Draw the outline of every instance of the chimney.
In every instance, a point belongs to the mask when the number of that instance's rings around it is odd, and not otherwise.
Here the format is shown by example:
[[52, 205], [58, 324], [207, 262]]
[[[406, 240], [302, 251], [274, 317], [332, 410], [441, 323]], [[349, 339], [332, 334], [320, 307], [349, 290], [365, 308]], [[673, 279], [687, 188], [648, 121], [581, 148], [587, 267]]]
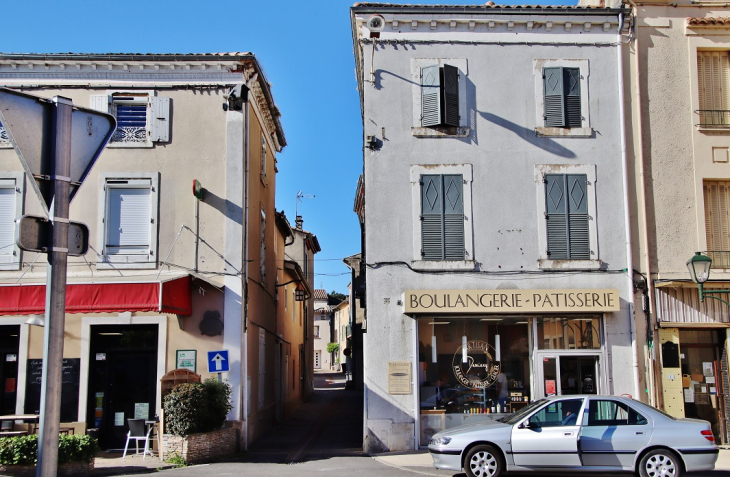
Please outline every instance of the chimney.
[[297, 215], [295, 221], [296, 229], [298, 230], [302, 230], [303, 228], [303, 220], [302, 216]]

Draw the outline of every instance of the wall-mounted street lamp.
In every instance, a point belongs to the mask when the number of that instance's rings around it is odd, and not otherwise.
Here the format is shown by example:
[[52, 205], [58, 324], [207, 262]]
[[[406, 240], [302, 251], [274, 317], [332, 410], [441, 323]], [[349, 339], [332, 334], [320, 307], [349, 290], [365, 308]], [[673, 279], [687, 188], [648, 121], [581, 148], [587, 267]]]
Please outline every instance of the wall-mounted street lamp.
[[703, 302], [705, 297], [718, 300], [730, 306], [730, 303], [714, 295], [722, 294], [725, 295], [730, 294], [730, 290], [727, 289], [723, 290], [714, 290], [711, 292], [705, 292], [703, 286], [704, 284], [709, 278], [712, 260], [709, 256], [703, 255], [699, 252], [696, 252], [686, 263], [688, 269], [690, 273], [693, 282], [698, 284], [700, 301]]

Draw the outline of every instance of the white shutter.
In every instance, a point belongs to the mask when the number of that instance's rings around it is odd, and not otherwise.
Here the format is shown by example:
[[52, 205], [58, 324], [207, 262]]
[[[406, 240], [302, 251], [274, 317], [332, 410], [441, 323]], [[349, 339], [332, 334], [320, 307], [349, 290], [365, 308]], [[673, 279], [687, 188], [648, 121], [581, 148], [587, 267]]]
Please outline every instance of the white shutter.
[[142, 188], [108, 187], [108, 213], [106, 219], [107, 236], [106, 251], [107, 255], [138, 255], [142, 261], [147, 261], [150, 247], [150, 229], [151, 225], [150, 212], [150, 191], [149, 187]]
[[90, 98], [90, 108], [100, 112], [109, 113], [111, 112], [110, 108], [111, 100], [109, 95], [91, 95]]
[[0, 181], [0, 263], [8, 263], [12, 261], [14, 245], [16, 206], [16, 193], [14, 185], [14, 181], [8, 181], [14, 186], [10, 187], [5, 187], [4, 181]]
[[150, 132], [151, 141], [156, 142], [169, 142], [170, 130], [170, 98], [154, 96], [150, 98], [151, 109]]

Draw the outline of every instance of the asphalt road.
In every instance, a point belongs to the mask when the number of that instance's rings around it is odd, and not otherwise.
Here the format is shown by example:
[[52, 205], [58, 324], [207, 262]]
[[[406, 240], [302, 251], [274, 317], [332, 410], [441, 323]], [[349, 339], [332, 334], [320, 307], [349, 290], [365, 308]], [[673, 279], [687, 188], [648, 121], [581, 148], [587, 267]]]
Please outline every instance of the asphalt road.
[[[224, 462], [161, 470], [156, 473], [169, 477], [267, 476], [288, 476], [299, 477], [320, 476], [324, 473], [335, 476], [346, 475], [350, 477], [368, 476], [387, 477], [425, 475], [437, 477], [465, 476], [465, 474], [438, 470], [432, 467], [432, 462], [428, 453], [418, 452], [366, 456], [362, 455], [363, 415], [362, 391], [344, 389], [344, 376], [340, 373], [315, 375], [315, 396], [302, 405], [295, 414], [258, 438], [247, 451]], [[730, 477], [730, 450], [722, 450], [716, 471], [687, 474], [689, 477]], [[508, 475], [522, 476], [551, 475], [555, 474], [516, 473]], [[624, 476], [632, 474], [591, 474], [597, 477]], [[118, 475], [126, 475], [120, 467]]]

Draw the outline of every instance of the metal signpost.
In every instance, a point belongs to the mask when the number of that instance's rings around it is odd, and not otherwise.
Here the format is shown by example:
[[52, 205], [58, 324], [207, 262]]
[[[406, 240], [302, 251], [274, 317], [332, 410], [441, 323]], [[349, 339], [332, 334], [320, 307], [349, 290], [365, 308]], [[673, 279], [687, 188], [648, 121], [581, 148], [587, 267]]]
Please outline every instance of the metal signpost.
[[[40, 432], [36, 475], [42, 477], [55, 477], [57, 473], [65, 315], [67, 256], [83, 254], [88, 247], [88, 228], [83, 224], [69, 222], [69, 205], [73, 197], [116, 128], [114, 116], [92, 110], [74, 107], [70, 99], [56, 95], [52, 100], [0, 87], [0, 120], [5, 128], [26, 172], [34, 179], [31, 183], [48, 217], [48, 222], [44, 217], [26, 216], [19, 221], [16, 242], [21, 249], [49, 254], [47, 275], [41, 398]], [[72, 250], [69, 250], [69, 235], [71, 235]]]

